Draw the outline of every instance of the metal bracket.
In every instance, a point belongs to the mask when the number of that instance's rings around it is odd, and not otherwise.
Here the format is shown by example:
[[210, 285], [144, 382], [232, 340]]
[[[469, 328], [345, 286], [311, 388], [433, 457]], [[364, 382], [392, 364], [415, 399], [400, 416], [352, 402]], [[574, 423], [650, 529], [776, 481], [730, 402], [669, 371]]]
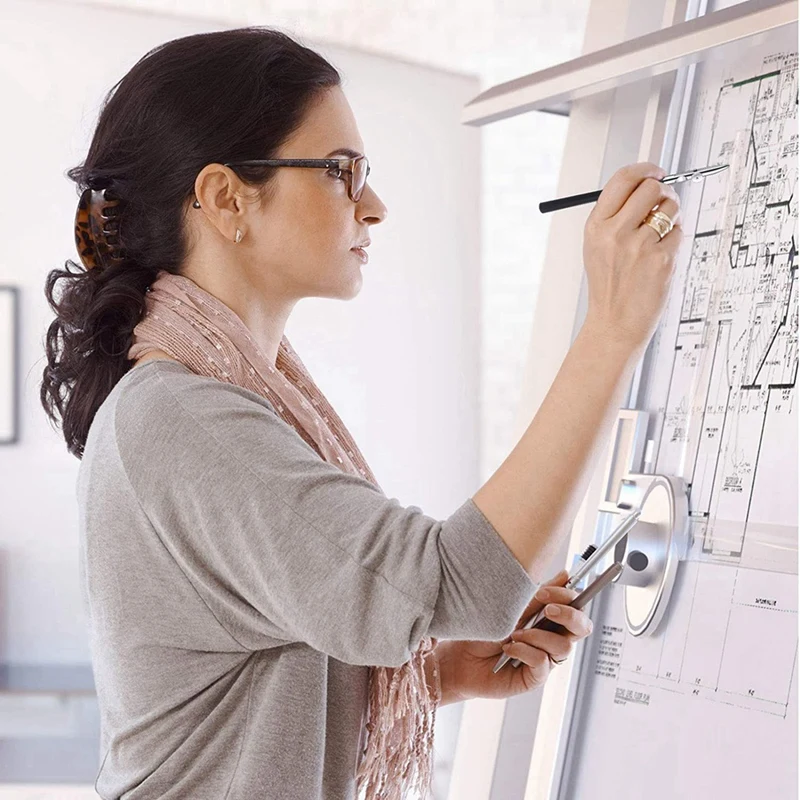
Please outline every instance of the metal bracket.
[[620, 513], [622, 499], [620, 495], [621, 480], [629, 473], [639, 473], [642, 469], [648, 419], [648, 412], [629, 409], [620, 409], [610, 438], [611, 444], [603, 480], [603, 494], [598, 510], [613, 513]]
[[627, 627], [634, 636], [651, 635], [655, 632], [668, 606], [679, 562], [687, 557], [689, 541], [688, 495], [684, 481], [680, 478], [661, 475], [628, 474], [623, 480], [620, 496], [625, 498], [625, 504], [641, 510], [639, 519], [628, 535], [617, 544], [614, 555], [615, 560], [622, 562], [626, 567], [615, 582], [625, 586], [624, 605]]

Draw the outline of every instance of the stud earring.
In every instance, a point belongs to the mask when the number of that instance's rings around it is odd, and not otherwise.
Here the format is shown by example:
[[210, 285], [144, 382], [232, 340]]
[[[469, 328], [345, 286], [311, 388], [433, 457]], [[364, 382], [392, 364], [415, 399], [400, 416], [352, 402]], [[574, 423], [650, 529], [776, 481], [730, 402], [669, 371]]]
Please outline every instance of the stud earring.
[[192, 207], [200, 209], [201, 207], [198, 200], [195, 200]]
[[242, 232], [237, 228], [236, 232], [235, 243], [239, 243], [242, 240], [243, 236]]

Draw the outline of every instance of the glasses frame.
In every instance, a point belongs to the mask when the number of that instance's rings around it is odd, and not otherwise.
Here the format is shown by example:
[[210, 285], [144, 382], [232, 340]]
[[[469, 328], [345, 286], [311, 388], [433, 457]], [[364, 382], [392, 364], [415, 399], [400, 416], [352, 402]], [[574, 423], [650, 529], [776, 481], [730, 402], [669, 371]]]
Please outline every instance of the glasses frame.
[[[363, 155], [356, 157], [321, 159], [260, 159], [229, 162], [223, 163], [225, 167], [244, 166], [282, 166], [293, 167], [338, 169], [343, 172], [347, 177], [346, 181], [348, 190], [348, 195], [353, 202], [359, 202], [370, 173], [370, 167], [368, 157]], [[367, 161], [367, 170], [364, 185], [359, 192], [358, 197], [353, 195], [353, 170], [357, 161]]]

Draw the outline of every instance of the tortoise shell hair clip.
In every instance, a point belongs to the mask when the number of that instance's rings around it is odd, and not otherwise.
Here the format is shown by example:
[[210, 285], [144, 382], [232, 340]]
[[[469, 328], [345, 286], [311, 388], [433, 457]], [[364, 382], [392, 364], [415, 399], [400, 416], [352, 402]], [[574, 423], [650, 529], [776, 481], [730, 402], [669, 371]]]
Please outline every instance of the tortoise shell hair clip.
[[119, 243], [119, 218], [121, 199], [111, 188], [97, 188], [99, 182], [90, 184], [80, 197], [75, 219], [75, 234], [76, 246], [82, 262], [87, 270], [100, 266], [105, 268], [123, 260]]

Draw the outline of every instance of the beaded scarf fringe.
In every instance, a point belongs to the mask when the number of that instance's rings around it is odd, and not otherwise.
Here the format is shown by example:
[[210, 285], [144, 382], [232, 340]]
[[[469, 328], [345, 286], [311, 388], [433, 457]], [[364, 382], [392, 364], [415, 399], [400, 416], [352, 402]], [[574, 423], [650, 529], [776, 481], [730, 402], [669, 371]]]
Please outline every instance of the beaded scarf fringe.
[[[359, 796], [373, 800], [403, 800], [416, 787], [421, 793], [417, 800], [427, 800], [431, 792], [432, 770], [432, 755], [436, 710], [441, 700], [441, 686], [437, 660], [434, 650], [437, 640], [426, 637], [409, 662], [396, 669], [386, 668], [378, 670], [370, 685], [369, 720], [366, 726], [369, 738], [366, 749], [366, 755], [358, 771]], [[428, 658], [432, 659], [432, 670], [434, 677], [434, 695], [430, 698], [425, 675], [425, 663]]]

